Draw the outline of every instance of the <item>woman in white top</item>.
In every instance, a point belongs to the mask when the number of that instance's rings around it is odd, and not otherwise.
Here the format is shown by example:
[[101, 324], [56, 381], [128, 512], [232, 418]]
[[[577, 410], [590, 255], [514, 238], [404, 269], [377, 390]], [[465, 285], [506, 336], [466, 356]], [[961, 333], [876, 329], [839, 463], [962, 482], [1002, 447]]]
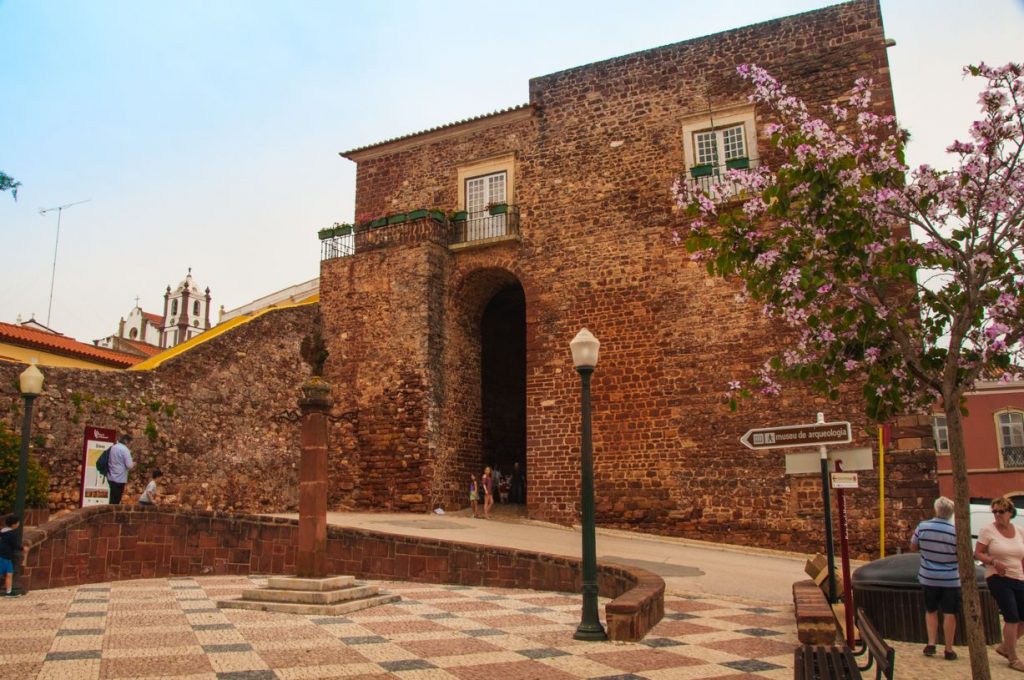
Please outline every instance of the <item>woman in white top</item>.
[[1008, 498], [1000, 497], [990, 502], [995, 521], [981, 530], [975, 550], [975, 558], [986, 567], [986, 580], [990, 592], [995, 600], [1004, 619], [1003, 641], [994, 651], [1008, 659], [1010, 668], [1024, 673], [1024, 662], [1017, 655], [1016, 645], [1018, 638], [1024, 634], [1024, 569], [1024, 537], [1010, 521], [1016, 514], [1016, 508]]

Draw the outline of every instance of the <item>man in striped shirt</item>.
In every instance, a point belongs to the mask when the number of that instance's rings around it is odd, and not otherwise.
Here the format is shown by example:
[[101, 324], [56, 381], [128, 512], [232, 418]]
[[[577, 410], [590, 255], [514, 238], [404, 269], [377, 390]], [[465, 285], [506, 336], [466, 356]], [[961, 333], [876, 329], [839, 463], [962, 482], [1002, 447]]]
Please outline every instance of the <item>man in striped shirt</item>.
[[941, 608], [943, 614], [943, 635], [945, 643], [944, 659], [955, 660], [957, 655], [952, 646], [956, 628], [956, 617], [961, 603], [960, 584], [957, 561], [955, 528], [952, 521], [954, 502], [943, 495], [934, 502], [935, 518], [920, 523], [911, 537], [911, 549], [922, 553], [918, 579], [923, 589], [926, 612], [926, 624], [928, 643], [922, 652], [927, 656], [935, 656], [938, 627], [938, 613]]

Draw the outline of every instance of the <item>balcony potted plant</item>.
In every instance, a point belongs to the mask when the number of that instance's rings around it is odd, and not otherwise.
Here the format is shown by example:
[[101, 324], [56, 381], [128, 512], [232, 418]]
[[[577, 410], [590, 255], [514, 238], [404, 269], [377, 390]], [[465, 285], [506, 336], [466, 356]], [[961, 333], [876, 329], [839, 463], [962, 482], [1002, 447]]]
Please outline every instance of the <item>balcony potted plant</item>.
[[331, 227], [320, 229], [318, 233], [319, 240], [326, 240], [331, 238], [335, 236], [335, 227], [331, 225]]
[[406, 213], [396, 213], [387, 217], [387, 223], [388, 225], [404, 223], [406, 221], [407, 217]]
[[451, 212], [451, 222], [465, 222], [468, 218], [468, 212], [464, 210], [459, 210]]
[[710, 176], [713, 171], [713, 165], [709, 163], [696, 165], [690, 168], [691, 177], [695, 179]]
[[380, 217], [374, 219], [370, 221], [370, 228], [376, 228], [384, 226], [388, 224], [388, 217]]
[[490, 215], [494, 215], [505, 214], [508, 212], [508, 203], [493, 203], [488, 206], [488, 211]]
[[429, 217], [433, 220], [439, 223], [443, 223], [445, 220], [445, 213], [442, 209], [433, 209], [429, 211]]
[[736, 170], [737, 169], [748, 169], [750, 165], [750, 161], [749, 157], [745, 156], [729, 159], [725, 162], [728, 169]]
[[421, 208], [422, 209], [417, 209], [410, 212], [406, 216], [409, 221], [426, 218], [428, 213], [427, 209]]
[[336, 236], [345, 236], [351, 234], [353, 230], [353, 225], [349, 224], [342, 224], [335, 227], [334, 234]]

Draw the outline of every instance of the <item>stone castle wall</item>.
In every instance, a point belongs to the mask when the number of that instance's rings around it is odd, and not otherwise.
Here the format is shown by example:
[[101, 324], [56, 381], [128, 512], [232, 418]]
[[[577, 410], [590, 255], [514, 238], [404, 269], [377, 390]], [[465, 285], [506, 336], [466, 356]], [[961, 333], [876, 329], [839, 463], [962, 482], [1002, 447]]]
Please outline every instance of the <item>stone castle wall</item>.
[[[133, 433], [132, 453], [137, 465], [125, 495], [132, 502], [142, 490], [154, 465], [165, 473], [159, 484], [167, 502], [185, 508], [245, 511], [278, 511], [297, 508], [298, 410], [299, 387], [310, 372], [299, 356], [300, 339], [311, 331], [316, 305], [273, 311], [170, 360], [152, 371], [99, 371], [44, 366], [44, 394], [34, 402], [33, 452], [50, 473], [50, 509], [59, 510], [79, 507], [84, 428], [88, 425]], [[20, 434], [22, 406], [17, 377], [25, 365], [0, 361], [0, 419], [15, 432]]]
[[[879, 113], [894, 110], [878, 2], [861, 0], [532, 79], [528, 113], [498, 114], [492, 126], [472, 124], [357, 151], [357, 215], [375, 216], [419, 207], [458, 208], [458, 168], [512, 155], [515, 192], [510, 200], [520, 211], [520, 238], [480, 247], [452, 249], [428, 238], [391, 239], [395, 244], [322, 264], [322, 306], [334, 353], [326, 368], [331, 382], [355, 381], [359, 418], [351, 434], [389, 470], [385, 478], [410, 480], [396, 493], [379, 480], [372, 494], [397, 498], [397, 507], [424, 509], [437, 502], [462, 507], [469, 473], [487, 464], [481, 449], [481, 315], [489, 300], [504, 287], [520, 284], [525, 294], [528, 506], [531, 517], [565, 523], [579, 521], [579, 383], [567, 346], [581, 326], [589, 328], [603, 343], [593, 385], [597, 523], [734, 543], [810, 549], [822, 542], [820, 481], [785, 477], [782, 452], [748, 452], [737, 440], [749, 427], [812, 422], [817, 412], [854, 423], [855, 447], [874, 444], [856, 385], [832, 403], [795, 388], [778, 399], [756, 398], [733, 414], [720, 402], [727, 380], [747, 378], [790, 338], [739, 298], [736, 284], [709, 277], [672, 238], [686, 223], [673, 209], [669, 186], [684, 167], [682, 119], [746, 103], [750, 88], [734, 73], [737, 65], [750, 61], [766, 67], [814, 106], [844, 98], [858, 77], [871, 76], [878, 85], [874, 100]], [[887, 485], [893, 541], [906, 539], [900, 521], [918, 516], [935, 495], [934, 456], [925, 451], [893, 453]], [[871, 553], [878, 545], [876, 475], [861, 474], [863, 491], [849, 495], [851, 526], [857, 551]], [[372, 406], [391, 393], [406, 399], [402, 411]], [[763, 131], [756, 143], [762, 161], [771, 159]], [[756, 110], [757, 128], [762, 132], [771, 112]]]

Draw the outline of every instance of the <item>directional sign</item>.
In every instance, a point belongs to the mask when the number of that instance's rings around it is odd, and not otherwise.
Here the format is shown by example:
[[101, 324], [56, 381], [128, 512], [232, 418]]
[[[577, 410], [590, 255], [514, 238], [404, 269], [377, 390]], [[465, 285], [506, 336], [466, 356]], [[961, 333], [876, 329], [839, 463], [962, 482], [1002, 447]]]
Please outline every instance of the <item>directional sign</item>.
[[[873, 470], [873, 452], [871, 448], [854, 448], [852, 449], [829, 449], [828, 454], [828, 470], [835, 470], [837, 460], [841, 462], [841, 470], [846, 471]], [[786, 474], [797, 474], [820, 473], [820, 455], [816, 452], [798, 452], [785, 454]]]
[[831, 475], [831, 487], [834, 489], [854, 489], [858, 488], [858, 476], [856, 472], [833, 472]]
[[850, 423], [845, 421], [750, 429], [740, 438], [740, 442], [750, 449], [757, 450], [803, 447], [848, 443], [852, 441], [852, 431]]

